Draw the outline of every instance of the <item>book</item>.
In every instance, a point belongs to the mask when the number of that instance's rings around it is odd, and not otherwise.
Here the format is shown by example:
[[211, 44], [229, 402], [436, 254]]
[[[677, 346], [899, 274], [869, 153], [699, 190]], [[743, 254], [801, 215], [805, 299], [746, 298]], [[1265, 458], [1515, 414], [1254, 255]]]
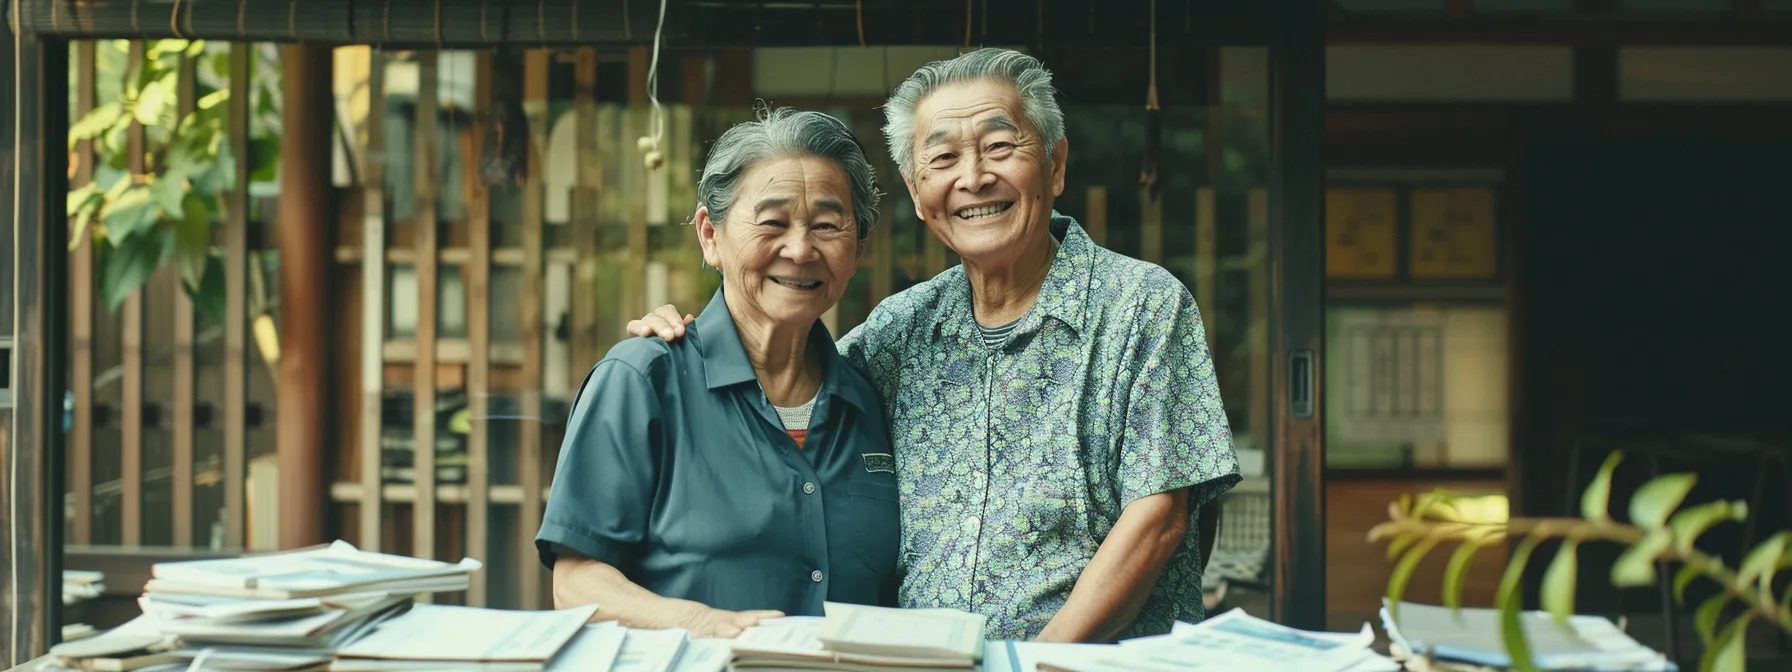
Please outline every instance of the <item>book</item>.
[[[1534, 664], [1541, 669], [1621, 670], [1662, 671], [1675, 669], [1672, 663], [1662, 654], [1637, 642], [1605, 617], [1578, 615], [1569, 617], [1566, 629], [1554, 622], [1551, 615], [1538, 611], [1520, 612], [1520, 623], [1530, 643]], [[1498, 610], [1482, 608], [1463, 608], [1453, 613], [1448, 607], [1400, 602], [1397, 623], [1393, 616], [1386, 599], [1380, 614], [1391, 643], [1417, 656], [1431, 655], [1441, 660], [1469, 663], [1489, 667], [1508, 667], [1512, 661], [1503, 644]]]
[[427, 604], [418, 604], [404, 614], [375, 625], [369, 633], [337, 651], [331, 670], [362, 672], [389, 670], [471, 670], [512, 672], [541, 672], [582, 629], [598, 608], [594, 606], [539, 612], [502, 610]]
[[[740, 634], [731, 644], [735, 658], [733, 667], [737, 669], [808, 669], [841, 672], [881, 672], [893, 670], [908, 672], [955, 672], [974, 669], [977, 662], [967, 656], [938, 653], [942, 650], [951, 650], [950, 637], [937, 637], [938, 629], [928, 627], [920, 637], [906, 637], [893, 633], [874, 635], [863, 630], [880, 628], [879, 622], [901, 628], [901, 621], [879, 621], [886, 614], [875, 613], [854, 615], [849, 623], [834, 623], [831, 635], [835, 641], [844, 643], [851, 651], [836, 651], [823, 642], [822, 635], [838, 617], [789, 617], [766, 620]], [[886, 655], [891, 651], [925, 652], [924, 656]], [[981, 640], [980, 626], [976, 639]], [[950, 621], [955, 616], [942, 616]]]
[[359, 600], [303, 614], [284, 616], [262, 620], [217, 622], [198, 619], [164, 620], [159, 628], [162, 633], [179, 637], [183, 643], [193, 645], [224, 644], [254, 646], [313, 648], [333, 648], [355, 633], [359, 626], [382, 617], [395, 616], [411, 605], [412, 597], [408, 595], [382, 595], [362, 596]]
[[587, 625], [557, 654], [547, 667], [547, 672], [570, 672], [607, 671], [611, 669], [621, 651], [627, 630], [614, 621]]
[[469, 574], [482, 566], [472, 558], [452, 563], [362, 551], [340, 540], [328, 545], [286, 552], [248, 555], [240, 557], [154, 564], [146, 591], [237, 597], [287, 599], [344, 593], [383, 590], [390, 592], [424, 592], [465, 589]]
[[902, 609], [824, 602], [825, 620], [817, 639], [829, 650], [844, 654], [861, 654], [893, 658], [974, 663], [982, 658], [986, 616], [950, 609]]

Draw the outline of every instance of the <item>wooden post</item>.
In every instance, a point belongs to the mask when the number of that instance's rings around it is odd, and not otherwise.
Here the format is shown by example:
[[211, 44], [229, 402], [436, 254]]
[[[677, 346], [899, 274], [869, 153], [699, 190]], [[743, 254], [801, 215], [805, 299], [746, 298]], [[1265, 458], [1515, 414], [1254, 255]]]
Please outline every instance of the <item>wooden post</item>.
[[[143, 328], [142, 312], [143, 291], [138, 288], [123, 304], [120, 312], [122, 357], [121, 402], [121, 543], [128, 548], [140, 545], [142, 536], [143, 367], [142, 354]], [[145, 173], [145, 131], [141, 124], [133, 120], [130, 124], [127, 137], [129, 170], [133, 177]], [[133, 70], [142, 67], [146, 57], [145, 44], [139, 40], [130, 44], [127, 62]]]
[[522, 407], [518, 458], [521, 490], [517, 533], [519, 558], [519, 602], [522, 609], [537, 609], [541, 603], [542, 577], [534, 542], [542, 517], [542, 392], [544, 379], [542, 361], [544, 331], [543, 298], [543, 255], [544, 183], [540, 175], [545, 163], [542, 153], [547, 135], [550, 51], [532, 50], [526, 54], [524, 81], [524, 103], [532, 136], [522, 217], [524, 254], [523, 277], [523, 322], [524, 358], [522, 368]]
[[385, 96], [384, 89], [386, 55], [377, 49], [371, 51], [369, 77], [368, 147], [360, 188], [363, 194], [362, 259], [360, 410], [358, 446], [361, 489], [358, 509], [360, 548], [379, 551], [383, 544], [383, 508], [381, 422], [385, 328], [386, 231], [383, 211], [384, 193], [383, 189]]
[[[1269, 189], [1255, 188], [1248, 191], [1248, 214], [1249, 242], [1247, 257], [1250, 261], [1249, 288], [1249, 320], [1251, 339], [1260, 338], [1255, 334], [1268, 334], [1270, 327], [1270, 275], [1267, 263], [1269, 256], [1269, 226], [1270, 212]], [[1260, 402], [1271, 394], [1271, 361], [1268, 347], [1254, 340], [1250, 351], [1249, 388], [1253, 403], [1249, 404], [1248, 429], [1254, 439], [1254, 445], [1261, 447], [1266, 445], [1263, 440], [1270, 428], [1270, 405]], [[1211, 348], [1212, 338], [1210, 327], [1209, 342]]]
[[[1218, 274], [1216, 193], [1213, 186], [1198, 188], [1196, 195], [1196, 241], [1195, 292], [1197, 305], [1207, 325], [1207, 343], [1211, 353], [1215, 342], [1213, 324], [1218, 315], [1216, 278]], [[1253, 388], [1252, 395], [1259, 395], [1260, 391]], [[1253, 408], [1264, 404], [1256, 403]]]
[[288, 549], [323, 543], [326, 485], [323, 477], [324, 443], [328, 439], [330, 316], [328, 285], [332, 251], [330, 242], [334, 212], [330, 204], [330, 189], [333, 106], [331, 48], [322, 45], [290, 44], [281, 47], [284, 100], [317, 103], [284, 105], [282, 113], [281, 191], [278, 231], [280, 250], [282, 337], [277, 380], [280, 546]]
[[1107, 246], [1108, 218], [1107, 187], [1099, 185], [1087, 187], [1086, 194], [1086, 208], [1084, 226], [1091, 239], [1098, 245]]
[[[490, 105], [492, 77], [492, 53], [482, 50], [476, 57], [474, 106], [476, 123], [464, 159], [470, 187], [467, 202], [470, 260], [467, 266], [467, 321], [470, 352], [467, 382], [467, 399], [470, 424], [468, 437], [467, 512], [467, 556], [482, 559], [489, 545], [489, 500], [488, 398], [490, 391], [490, 318], [491, 226], [487, 184], [479, 175], [483, 131]], [[473, 572], [468, 597], [469, 606], [484, 606], [487, 601], [486, 572]]]
[[422, 50], [416, 54], [419, 77], [415, 110], [413, 174], [415, 178], [414, 223], [415, 272], [417, 291], [416, 357], [413, 363], [413, 482], [416, 493], [412, 508], [413, 557], [435, 558], [436, 488], [435, 470], [436, 442], [436, 327], [438, 308], [436, 177], [439, 102], [436, 52]]
[[[92, 544], [93, 513], [92, 476], [94, 386], [93, 382], [94, 284], [94, 247], [91, 233], [82, 236], [70, 254], [70, 338], [72, 348], [70, 382], [74, 402], [68, 446], [74, 506], [71, 544], [82, 545]], [[75, 65], [77, 76], [77, 101], [74, 119], [83, 119], [96, 105], [97, 41], [87, 40], [77, 43]], [[76, 152], [77, 172], [72, 186], [77, 187], [93, 182], [95, 156], [93, 140], [79, 142]]]
[[[228, 196], [224, 234], [226, 287], [224, 440], [223, 453], [225, 503], [225, 547], [239, 549], [248, 545], [244, 531], [246, 516], [245, 494], [247, 477], [247, 392], [248, 264], [247, 234], [249, 198], [248, 193], [249, 165], [247, 160], [237, 160], [235, 174], [235, 186]], [[254, 56], [253, 44], [232, 43], [230, 53], [228, 132], [234, 147], [247, 147], [249, 140], [249, 111], [252, 106], [250, 81]]]
[[1139, 259], [1161, 265], [1163, 258], [1163, 211], [1161, 197], [1154, 198], [1148, 187], [1139, 186], [1139, 194], [1142, 215], [1140, 229]]
[[[175, 269], [168, 269], [174, 276], [175, 290], [171, 293], [174, 304], [173, 319], [173, 392], [171, 421], [172, 437], [172, 542], [175, 547], [191, 547], [194, 542], [194, 527], [193, 523], [195, 402], [196, 388], [194, 355], [195, 313], [193, 302], [180, 287], [181, 281]], [[177, 119], [184, 119], [196, 109], [196, 59], [191, 56], [183, 56], [178, 67]]]

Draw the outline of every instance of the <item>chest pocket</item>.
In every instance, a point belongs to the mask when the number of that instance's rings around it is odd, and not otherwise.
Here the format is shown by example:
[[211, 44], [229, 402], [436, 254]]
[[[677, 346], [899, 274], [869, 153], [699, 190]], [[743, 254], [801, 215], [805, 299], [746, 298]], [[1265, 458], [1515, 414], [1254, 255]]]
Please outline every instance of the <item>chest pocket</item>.
[[[893, 459], [888, 454], [862, 454], [865, 464], [853, 464], [854, 471], [847, 479], [846, 500], [852, 520], [854, 549], [861, 562], [878, 575], [892, 575], [896, 570], [899, 545], [898, 492], [894, 472], [882, 470], [894, 467]], [[876, 471], [867, 471], [867, 466]]]

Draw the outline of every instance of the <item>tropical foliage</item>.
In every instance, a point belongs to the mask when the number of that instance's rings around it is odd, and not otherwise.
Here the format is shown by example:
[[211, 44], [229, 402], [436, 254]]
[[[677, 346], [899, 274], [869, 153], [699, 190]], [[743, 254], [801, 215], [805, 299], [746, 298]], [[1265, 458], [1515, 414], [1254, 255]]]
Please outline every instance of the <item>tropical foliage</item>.
[[1751, 549], [1737, 568], [1697, 548], [1697, 539], [1718, 524], [1745, 520], [1749, 514], [1744, 501], [1721, 501], [1680, 508], [1697, 479], [1692, 473], [1660, 476], [1641, 486], [1628, 504], [1629, 522], [1614, 521], [1609, 511], [1612, 476], [1623, 456], [1616, 452], [1607, 459], [1582, 497], [1580, 518], [1515, 518], [1503, 523], [1466, 522], [1454, 509], [1455, 497], [1441, 491], [1402, 499], [1390, 506], [1391, 520], [1371, 530], [1370, 541], [1389, 540], [1388, 557], [1398, 559], [1388, 587], [1388, 600], [1398, 604], [1419, 561], [1442, 543], [1457, 544], [1445, 569], [1443, 593], [1446, 606], [1459, 610], [1466, 569], [1478, 549], [1516, 537], [1518, 541], [1495, 593], [1504, 644], [1517, 670], [1534, 670], [1531, 648], [1520, 622], [1522, 576], [1534, 552], [1543, 540], [1556, 539], [1562, 541], [1542, 578], [1541, 605], [1564, 628], [1574, 611], [1579, 549], [1583, 543], [1613, 543], [1625, 547], [1610, 571], [1611, 581], [1617, 587], [1644, 587], [1657, 582], [1657, 562], [1680, 565], [1672, 583], [1674, 599], [1684, 607], [1687, 587], [1701, 579], [1713, 582], [1722, 590], [1696, 607], [1695, 625], [1706, 646], [1699, 670], [1743, 670], [1745, 662], [1744, 633], [1753, 621], [1764, 621], [1792, 633], [1792, 585], [1776, 597], [1773, 583], [1778, 570], [1792, 568], [1792, 531], [1775, 534]]
[[[118, 40], [98, 43], [95, 75], [98, 104], [69, 128], [70, 151], [81, 141], [94, 141], [93, 181], [70, 190], [67, 203], [74, 248], [85, 235], [93, 238], [100, 298], [114, 311], [164, 264], [177, 266], [182, 285], [201, 315], [213, 324], [222, 324], [225, 292], [221, 252], [213, 246], [213, 224], [223, 218], [224, 194], [235, 188], [236, 162], [245, 160], [243, 148], [234, 147], [227, 129], [229, 88], [226, 84], [232, 56], [227, 49], [208, 49], [202, 41], [164, 40], [146, 42], [142, 59], [129, 59], [129, 42]], [[278, 72], [256, 72], [249, 154], [252, 181], [272, 181], [278, 162]], [[182, 116], [177, 109], [181, 60], [194, 59], [196, 109]], [[142, 169], [133, 171], [130, 136], [133, 124], [142, 128]]]

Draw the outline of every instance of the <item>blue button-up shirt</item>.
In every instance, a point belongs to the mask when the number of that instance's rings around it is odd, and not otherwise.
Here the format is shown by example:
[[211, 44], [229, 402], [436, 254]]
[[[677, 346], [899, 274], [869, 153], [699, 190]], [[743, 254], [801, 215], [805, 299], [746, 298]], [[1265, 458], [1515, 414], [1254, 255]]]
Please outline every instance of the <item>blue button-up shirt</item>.
[[809, 344], [823, 354], [826, 370], [802, 449], [789, 435], [761, 390], [720, 290], [678, 343], [640, 338], [619, 342], [587, 376], [575, 401], [537, 544], [543, 564], [553, 567], [555, 544], [616, 567], [634, 583], [662, 596], [694, 600], [722, 610], [773, 609], [792, 615], [823, 615], [823, 601], [893, 605], [897, 575], [897, 486], [883, 408], [871, 384], [838, 356], [827, 329], [817, 322]]
[[1035, 638], [1066, 601], [1080, 575], [1129, 503], [1153, 494], [1191, 487], [1189, 533], [1167, 563], [1128, 636], [1168, 632], [1174, 620], [1197, 621], [1204, 616], [1195, 510], [1239, 482], [1237, 463], [1200, 316], [1190, 292], [1167, 270], [1098, 247], [1072, 219], [1058, 216], [1052, 230], [1062, 242], [1034, 305], [1002, 345], [989, 347], [975, 322], [969, 280], [960, 266], [881, 302], [864, 324], [841, 340], [841, 351], [877, 385], [889, 409], [902, 503], [904, 579], [898, 600], [903, 607], [954, 607], [987, 615], [989, 639]]

